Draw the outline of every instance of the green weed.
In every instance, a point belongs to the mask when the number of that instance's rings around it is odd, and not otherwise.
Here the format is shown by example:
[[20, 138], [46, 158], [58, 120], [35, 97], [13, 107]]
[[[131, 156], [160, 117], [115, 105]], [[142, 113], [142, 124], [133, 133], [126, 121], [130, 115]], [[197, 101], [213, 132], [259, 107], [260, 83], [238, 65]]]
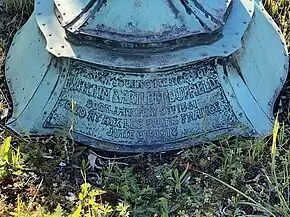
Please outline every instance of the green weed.
[[19, 146], [15, 151], [11, 146], [11, 137], [9, 137], [5, 139], [3, 143], [0, 147], [0, 178], [1, 178], [13, 175], [19, 175], [23, 172], [21, 171], [23, 168], [22, 161], [20, 155], [20, 151]]

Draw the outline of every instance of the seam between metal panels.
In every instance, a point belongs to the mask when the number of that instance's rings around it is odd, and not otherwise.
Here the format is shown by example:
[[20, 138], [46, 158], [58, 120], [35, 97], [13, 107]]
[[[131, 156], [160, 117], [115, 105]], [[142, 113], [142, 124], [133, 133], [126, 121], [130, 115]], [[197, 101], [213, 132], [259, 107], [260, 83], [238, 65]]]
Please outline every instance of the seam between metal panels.
[[[74, 13], [77, 15], [68, 17], [69, 15], [68, 11], [66, 10], [62, 10], [63, 8], [63, 3], [65, 4], [63, 0], [54, 0], [54, 4], [55, 8], [59, 13], [59, 20], [63, 26], [69, 25], [71, 23], [80, 16], [87, 11], [90, 7], [93, 1], [94, 2], [98, 0], [89, 0], [84, 7], [79, 9], [79, 10]], [[68, 2], [67, 0], [66, 3]], [[78, 0], [80, 1], [82, 0]]]
[[[198, 7], [194, 7], [186, 0], [180, 0], [181, 4], [181, 5], [185, 6], [185, 10], [187, 14], [191, 14], [195, 16], [195, 18], [191, 17], [190, 19], [196, 21], [206, 30], [199, 33], [191, 30], [183, 34], [181, 38], [179, 33], [178, 35], [178, 31], [173, 35], [169, 38], [167, 33], [163, 31], [163, 35], [158, 33], [158, 38], [156, 38], [156, 35], [145, 35], [147, 34], [142, 35], [131, 33], [127, 33], [127, 35], [123, 35], [123, 32], [119, 33], [113, 32], [106, 28], [104, 29], [86, 29], [79, 25], [78, 27], [74, 27], [71, 29], [79, 29], [76, 31], [71, 31], [70, 29], [66, 30], [72, 35], [76, 35], [85, 34], [91, 37], [101, 37], [109, 40], [113, 40], [124, 42], [124, 41], [128, 42], [143, 43], [160, 42], [164, 42], [175, 39], [179, 39], [181, 40], [186, 37], [191, 37], [196, 36], [196, 38], [200, 37], [204, 39], [203, 41], [209, 40], [203, 37], [207, 36], [210, 39], [210, 35], [221, 30], [224, 23], [220, 22], [212, 15], [208, 11], [202, 10]], [[207, 25], [204, 18], [212, 20], [210, 22], [218, 24], [218, 26]], [[231, 9], [232, 4], [227, 4], [227, 9], [225, 13], [223, 18], [227, 18], [229, 16], [225, 16]], [[167, 2], [171, 3], [171, 10], [173, 6], [172, 0], [167, 0]], [[95, 6], [96, 10], [94, 11], [99, 11], [100, 6]], [[180, 4], [178, 1], [175, 1], [175, 4]], [[74, 36], [77, 38], [82, 36]], [[229, 1], [230, 3], [233, 1]]]
[[[179, 52], [173, 52], [165, 56], [160, 55], [155, 57], [151, 56], [139, 61], [139, 67], [143, 68], [172, 66], [174, 64], [179, 65], [186, 64], [193, 61], [202, 60], [206, 59], [211, 56], [228, 56], [237, 50], [241, 47], [240, 41], [244, 31], [245, 31], [250, 21], [254, 11], [254, 2], [250, 0], [241, 0], [244, 4], [241, 4], [240, 0], [233, 0], [234, 6], [228, 21], [225, 25], [225, 37], [217, 42], [209, 46], [200, 46], [183, 50]], [[85, 46], [75, 46], [69, 43], [65, 39], [65, 31], [61, 26], [55, 16], [53, 8], [53, 0], [36, 0], [35, 9], [37, 22], [47, 41], [47, 50], [58, 57], [68, 57], [80, 60], [99, 64], [110, 67], [110, 63], [113, 62], [115, 66], [126, 68], [129, 69], [137, 66], [129, 62], [119, 62], [117, 58], [124, 58], [116, 53], [112, 52], [113, 56], [110, 57], [116, 60], [114, 61], [102, 59], [100, 55], [108, 55], [105, 51]], [[248, 20], [246, 21], [240, 20], [240, 31], [236, 33], [236, 25], [230, 24], [229, 23], [238, 21], [235, 19], [240, 19], [237, 13], [242, 13], [248, 13]], [[145, 62], [141, 63], [147, 58], [151, 58], [153, 60], [159, 58], [164, 59], [159, 64], [152, 63], [151, 65]], [[84, 57], [81, 56], [80, 49], [86, 48], [88, 52], [92, 52], [97, 55], [93, 57], [88, 54]], [[232, 41], [235, 37], [235, 41], [231, 44], [227, 46], [228, 41]], [[164, 58], [170, 58], [170, 61], [166, 62]], [[248, 11], [246, 12], [244, 6], [248, 6]], [[211, 55], [207, 52], [213, 52], [213, 55]], [[191, 54], [191, 58], [187, 57]], [[228, 25], [234, 25], [232, 26], [226, 26]]]

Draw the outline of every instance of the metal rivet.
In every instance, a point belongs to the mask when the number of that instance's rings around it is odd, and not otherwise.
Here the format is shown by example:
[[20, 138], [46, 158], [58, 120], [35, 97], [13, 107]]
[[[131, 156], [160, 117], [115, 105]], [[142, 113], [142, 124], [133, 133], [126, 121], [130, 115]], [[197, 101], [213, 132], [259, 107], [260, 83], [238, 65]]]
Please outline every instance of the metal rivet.
[[42, 13], [37, 13], [37, 15], [42, 15]]
[[226, 54], [229, 52], [226, 50], [223, 52]]
[[223, 44], [222, 47], [226, 47], [226, 44]]
[[239, 35], [239, 32], [235, 32], [235, 35]]
[[9, 83], [12, 81], [9, 79], [6, 81]]
[[15, 102], [15, 106], [18, 106], [20, 104], [16, 103]]

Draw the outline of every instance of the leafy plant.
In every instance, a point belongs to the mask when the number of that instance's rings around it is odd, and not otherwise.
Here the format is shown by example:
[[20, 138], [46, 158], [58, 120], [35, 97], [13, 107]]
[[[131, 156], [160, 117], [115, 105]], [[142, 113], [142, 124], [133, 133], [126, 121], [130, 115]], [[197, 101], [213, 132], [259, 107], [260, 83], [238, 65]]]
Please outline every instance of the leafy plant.
[[137, 179], [133, 172], [132, 168], [126, 167], [122, 169], [118, 165], [114, 165], [112, 168], [108, 168], [104, 171], [105, 179], [105, 183], [106, 188], [116, 192], [124, 201], [131, 205], [131, 211], [133, 216], [143, 215], [143, 214], [147, 213], [147, 209], [153, 201], [154, 204], [155, 191], [151, 187], [138, 183]]
[[40, 206], [39, 206], [34, 210], [30, 210], [26, 205], [21, 199], [19, 195], [17, 197], [17, 207], [16, 207], [14, 212], [10, 212], [9, 215], [15, 217], [65, 217], [64, 212], [61, 206], [59, 205], [58, 205], [53, 213], [45, 212], [44, 208]]
[[129, 213], [128, 209], [130, 205], [119, 202], [116, 208], [115, 208], [111, 205], [107, 203], [102, 201], [102, 195], [106, 193], [107, 192], [101, 189], [96, 189], [92, 188], [91, 184], [87, 183], [86, 178], [86, 171], [88, 167], [88, 163], [86, 163], [83, 159], [82, 164], [82, 168], [81, 172], [84, 180], [84, 182], [81, 186], [81, 191], [79, 194], [79, 200], [76, 206], [76, 209], [73, 214], [69, 215], [69, 217], [83, 217], [81, 216], [90, 217], [103, 217], [112, 216], [112, 214], [116, 212], [115, 211], [119, 212], [118, 216], [123, 217], [129, 217]]
[[19, 175], [23, 172], [20, 171], [23, 169], [20, 153], [20, 149], [19, 146], [15, 151], [12, 147], [11, 149], [11, 142], [12, 138], [11, 136], [6, 138], [0, 148], [0, 178], [2, 178], [11, 175]]
[[175, 192], [180, 194], [184, 185], [187, 185], [188, 187], [188, 182], [191, 177], [191, 173], [189, 172], [188, 171], [188, 167], [180, 174], [177, 168], [173, 169], [170, 169], [167, 173], [167, 183], [171, 185], [172, 186], [174, 186]]
[[160, 205], [160, 213], [162, 217], [169, 217], [170, 215], [171, 214], [175, 212], [180, 206], [181, 205], [177, 203], [177, 204], [173, 206], [169, 206], [168, 201], [166, 198], [162, 198], [158, 199], [160, 200], [159, 207]]
[[90, 217], [105, 217], [111, 215], [114, 210], [113, 211], [112, 205], [95, 202], [97, 201], [101, 201], [101, 195], [105, 193], [105, 191], [97, 189], [92, 190], [90, 184], [85, 182], [85, 183], [81, 185], [81, 191], [79, 194], [79, 201], [76, 209], [74, 213], [68, 216], [71, 217], [79, 217], [83, 216]]

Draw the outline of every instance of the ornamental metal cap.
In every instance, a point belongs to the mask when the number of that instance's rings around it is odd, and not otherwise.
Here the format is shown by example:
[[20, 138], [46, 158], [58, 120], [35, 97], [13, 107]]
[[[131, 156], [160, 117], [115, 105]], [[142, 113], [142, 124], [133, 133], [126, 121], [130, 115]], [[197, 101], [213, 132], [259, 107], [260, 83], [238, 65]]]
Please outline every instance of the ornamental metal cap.
[[217, 139], [225, 134], [262, 137], [271, 132], [273, 124], [273, 107], [286, 79], [288, 71], [288, 54], [285, 41], [278, 27], [264, 9], [261, 1], [247, 0], [149, 0], [145, 1], [137, 0], [36, 0], [34, 13], [29, 20], [16, 35], [9, 52], [5, 71], [14, 104], [12, 117], [7, 125], [20, 134], [43, 135], [50, 135], [56, 132], [68, 132], [77, 141], [90, 146], [110, 151], [129, 152], [146, 152], [163, 151], [182, 148]]
[[88, 43], [99, 38], [116, 42], [149, 43], [157, 43], [176, 40], [191, 36], [190, 41], [197, 43], [204, 44], [215, 41], [221, 36], [223, 27], [231, 10], [231, 0], [202, 1], [198, 0], [189, 2], [186, 0], [177, 1], [167, 0], [150, 0], [144, 1], [140, 0], [98, 1], [78, 1], [73, 3], [74, 7], [71, 7], [72, 2], [67, 0], [60, 1], [55, 1], [56, 14], [61, 25], [67, 30], [67, 34], [81, 43], [85, 41]]

